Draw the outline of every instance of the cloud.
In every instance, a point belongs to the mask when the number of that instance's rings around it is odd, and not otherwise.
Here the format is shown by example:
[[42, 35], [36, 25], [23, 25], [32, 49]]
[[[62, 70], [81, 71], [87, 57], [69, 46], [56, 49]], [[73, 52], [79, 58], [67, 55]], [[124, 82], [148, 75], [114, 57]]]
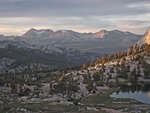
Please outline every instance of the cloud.
[[[83, 32], [84, 31], [88, 32], [89, 31], [95, 32], [101, 29], [106, 29], [110, 30], [114, 29], [127, 30], [131, 30], [132, 32], [139, 33], [143, 33], [145, 29], [144, 26], [146, 27], [149, 25], [150, 11], [150, 1], [148, 0], [0, 0], [0, 26], [4, 26], [4, 29], [10, 28], [9, 29], [13, 30], [13, 28], [18, 29], [22, 29], [22, 33], [21, 31], [15, 32], [18, 30], [14, 30], [14, 35], [15, 33], [19, 34], [23, 33], [23, 31], [32, 27], [41, 28], [51, 28], [55, 30], [60, 29], [58, 28], [65, 29], [70, 29]], [[1, 30], [0, 33], [4, 33], [4, 30]], [[140, 29], [138, 30], [133, 30], [135, 29]], [[9, 34], [13, 34], [12, 32]]]
[[[40, 29], [39, 28], [43, 29], [46, 28], [48, 28], [54, 30], [65, 29], [72, 30], [80, 32], [96, 32], [100, 30], [100, 29], [104, 29], [111, 28], [112, 26], [110, 22], [108, 21], [103, 20], [102, 18], [94, 17], [85, 18], [73, 17], [67, 17], [67, 20], [66, 17], [58, 17], [60, 18], [54, 17], [46, 17], [48, 18], [42, 17], [4, 17], [0, 17], [0, 24], [1, 28], [0, 33], [3, 33], [4, 29], [3, 31], [2, 28], [6, 29], [4, 30], [8, 29], [6, 33], [5, 31], [5, 34], [9, 34], [9, 31], [14, 31], [14, 33], [10, 32], [11, 35], [15, 35], [17, 34], [21, 35], [25, 32], [32, 27]], [[17, 30], [18, 28], [19, 30], [19, 31]]]
[[[141, 3], [143, 5], [150, 4], [150, 1], [146, 0], [137, 0], [115, 0], [115, 3], [114, 0], [2, 0], [6, 2], [1, 5], [0, 4], [1, 10], [1, 12], [0, 10], [2, 16], [19, 16], [17, 15], [24, 16], [47, 16], [51, 15], [58, 16], [62, 15], [65, 16], [71, 15], [70, 16], [86, 16], [93, 15], [91, 16], [100, 15], [102, 16], [107, 15], [132, 15], [145, 14], [150, 12], [150, 9], [147, 7], [140, 7]], [[131, 7], [133, 6], [140, 6], [138, 7]]]

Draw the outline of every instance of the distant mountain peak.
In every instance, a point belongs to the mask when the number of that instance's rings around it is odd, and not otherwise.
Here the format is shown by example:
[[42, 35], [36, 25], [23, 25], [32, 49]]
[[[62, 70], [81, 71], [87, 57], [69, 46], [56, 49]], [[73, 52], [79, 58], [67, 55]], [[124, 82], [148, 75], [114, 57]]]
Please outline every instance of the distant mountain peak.
[[99, 31], [100, 32], [92, 33], [83, 33], [77, 32], [70, 30], [61, 30], [53, 31], [49, 29], [42, 29], [36, 30], [38, 29], [31, 28], [30, 30], [25, 33], [22, 37], [22, 40], [24, 40], [34, 44], [36, 43], [41, 44], [50, 44], [48, 43], [57, 44], [64, 44], [75, 43], [79, 43], [89, 41], [91, 42], [95, 40], [99, 41], [101, 44], [102, 45], [103, 45], [102, 41], [107, 42], [109, 44], [121, 42], [121, 46], [125, 43], [127, 46], [132, 44], [133, 43], [137, 42], [141, 37], [141, 36], [128, 32], [125, 32], [117, 30], [108, 31], [104, 29]]
[[36, 31], [36, 29], [34, 28], [32, 28], [28, 31]]
[[48, 29], [41, 29], [39, 30], [32, 28], [26, 32], [23, 36], [23, 37], [28, 38], [39, 37], [39, 35], [44, 34], [49, 34], [53, 32], [52, 30]]
[[94, 38], [104, 38], [104, 37], [107, 33], [107, 31], [106, 30], [102, 30], [100, 31], [96, 33], [95, 32]]
[[150, 27], [149, 27], [144, 35], [144, 36], [136, 43], [140, 46], [145, 43], [150, 44]]

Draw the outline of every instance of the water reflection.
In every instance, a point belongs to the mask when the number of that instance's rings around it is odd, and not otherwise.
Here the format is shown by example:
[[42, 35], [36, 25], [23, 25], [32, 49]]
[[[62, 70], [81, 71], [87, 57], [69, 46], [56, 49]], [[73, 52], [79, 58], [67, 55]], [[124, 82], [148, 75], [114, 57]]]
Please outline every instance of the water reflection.
[[118, 91], [125, 92], [132, 92], [132, 93], [141, 91], [142, 92], [149, 92], [150, 90], [150, 84], [144, 84], [142, 85], [130, 85], [132, 86], [122, 85], [120, 86], [120, 90]]
[[111, 97], [122, 98], [128, 98], [135, 99], [141, 102], [148, 104], [150, 104], [150, 84], [145, 84], [141, 85], [134, 85], [130, 86], [124, 85], [120, 86], [120, 90], [118, 92], [114, 92], [114, 93], [110, 95]]

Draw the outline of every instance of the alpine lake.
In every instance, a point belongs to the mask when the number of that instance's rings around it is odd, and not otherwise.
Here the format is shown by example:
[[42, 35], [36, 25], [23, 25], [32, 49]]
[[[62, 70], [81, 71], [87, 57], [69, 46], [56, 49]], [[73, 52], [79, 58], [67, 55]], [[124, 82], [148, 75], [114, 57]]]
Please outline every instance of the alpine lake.
[[119, 90], [115, 92], [114, 92], [109, 96], [112, 97], [117, 98], [134, 99], [141, 102], [146, 104], [150, 104], [150, 84], [145, 84], [143, 85], [138, 85], [126, 86], [128, 85], [124, 86], [121, 86]]

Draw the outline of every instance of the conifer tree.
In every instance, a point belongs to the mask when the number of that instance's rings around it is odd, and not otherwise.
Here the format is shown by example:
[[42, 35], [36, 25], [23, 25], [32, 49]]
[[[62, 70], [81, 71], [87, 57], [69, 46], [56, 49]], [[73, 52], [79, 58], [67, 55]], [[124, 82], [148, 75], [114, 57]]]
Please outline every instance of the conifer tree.
[[86, 70], [88, 66], [86, 65], [88, 64], [83, 64], [82, 68], [80, 69], [85, 70]]
[[133, 46], [130, 46], [129, 51], [129, 55], [131, 55], [133, 51]]

